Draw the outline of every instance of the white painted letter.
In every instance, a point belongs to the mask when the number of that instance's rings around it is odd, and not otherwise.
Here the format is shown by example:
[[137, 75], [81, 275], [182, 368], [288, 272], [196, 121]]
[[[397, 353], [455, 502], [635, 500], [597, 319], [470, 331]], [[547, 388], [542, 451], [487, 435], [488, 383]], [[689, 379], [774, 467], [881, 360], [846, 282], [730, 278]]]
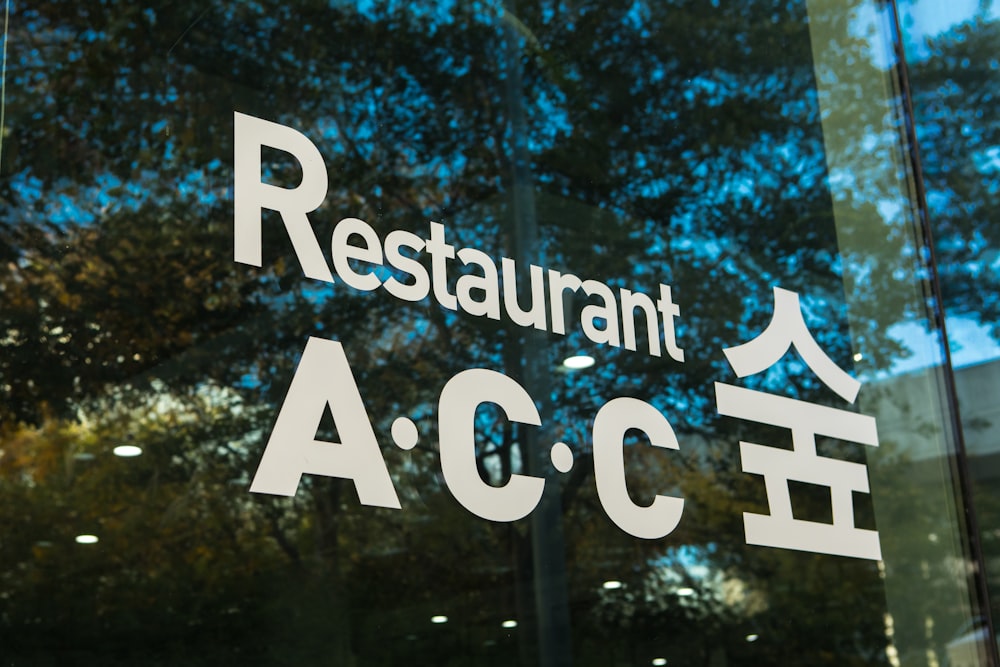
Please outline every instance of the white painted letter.
[[579, 278], [571, 274], [561, 274], [557, 271], [549, 269], [548, 274], [552, 329], [553, 333], [565, 335], [566, 331], [565, 327], [564, 300], [563, 302], [564, 290], [568, 289], [574, 292], [580, 288], [582, 283]]
[[431, 255], [432, 269], [432, 283], [434, 296], [440, 305], [451, 310], [457, 310], [458, 305], [456, 297], [448, 291], [447, 266], [447, 260], [455, 258], [455, 248], [449, 244], [445, 243], [445, 228], [443, 224], [431, 221], [430, 226], [431, 234], [425, 245], [426, 251]]
[[671, 291], [671, 287], [660, 284], [660, 298], [657, 302], [657, 309], [661, 313], [664, 329], [664, 343], [669, 356], [674, 360], [680, 362], [684, 362], [684, 351], [677, 345], [674, 318], [679, 316], [680, 312], [679, 306], [672, 302]]
[[672, 532], [680, 522], [684, 501], [680, 498], [657, 495], [649, 507], [635, 506], [628, 494], [625, 475], [623, 439], [628, 429], [637, 429], [647, 433], [651, 446], [679, 450], [678, 442], [671, 426], [659, 411], [649, 404], [634, 398], [621, 397], [611, 400], [598, 411], [593, 424], [593, 453], [596, 483], [599, 499], [608, 516], [624, 531], [636, 537], [647, 539], [658, 539]]
[[[474, 316], [484, 316], [496, 320], [500, 320], [500, 308], [498, 276], [496, 267], [489, 255], [476, 249], [464, 248], [457, 252], [458, 259], [462, 261], [464, 265], [477, 265], [482, 269], [483, 275], [466, 274], [459, 277], [456, 284], [456, 293], [459, 304], [464, 311]], [[480, 302], [473, 298], [473, 290], [480, 290], [483, 294], [483, 298]]]
[[406, 256], [400, 252], [400, 247], [406, 247], [418, 252], [423, 251], [426, 242], [418, 236], [410, 232], [402, 230], [394, 230], [386, 236], [384, 247], [385, 257], [388, 264], [394, 268], [410, 274], [413, 278], [413, 284], [407, 284], [399, 280], [394, 276], [387, 279], [383, 285], [386, 291], [398, 298], [406, 301], [417, 302], [428, 296], [430, 288], [430, 280], [426, 269], [417, 259]]
[[[334, 281], [310, 224], [307, 214], [321, 206], [326, 196], [328, 184], [326, 167], [319, 151], [309, 139], [294, 129], [234, 111], [234, 239], [235, 261], [255, 266], [262, 265], [262, 245], [261, 212], [264, 208], [280, 212], [295, 253], [307, 277], [327, 282]], [[302, 182], [296, 187], [289, 190], [262, 182], [261, 151], [263, 145], [289, 153], [297, 159], [302, 169]]]
[[546, 328], [546, 319], [543, 269], [535, 265], [529, 265], [531, 303], [530, 310], [526, 311], [522, 310], [518, 301], [518, 284], [516, 272], [516, 264], [513, 259], [501, 258], [501, 269], [503, 277], [503, 295], [506, 312], [513, 322], [523, 327], [531, 326], [543, 332]]
[[[598, 295], [604, 305], [588, 304], [581, 312], [581, 326], [588, 339], [599, 344], [606, 344], [616, 347], [620, 346], [620, 342], [618, 318], [618, 306], [615, 300], [614, 294], [608, 286], [603, 283], [593, 280], [587, 280], [582, 283], [583, 291], [589, 296]], [[604, 328], [600, 329], [597, 325], [598, 320], [604, 320]]]
[[[294, 496], [302, 474], [307, 473], [353, 480], [360, 502], [365, 505], [400, 509], [400, 504], [386, 467], [343, 348], [339, 342], [310, 336], [250, 488], [250, 492]], [[328, 404], [343, 443], [333, 443], [315, 440], [315, 433]]]
[[475, 415], [477, 407], [485, 402], [498, 405], [510, 419], [518, 423], [540, 425], [540, 417], [531, 398], [516, 381], [497, 372], [484, 369], [471, 369], [459, 373], [444, 386], [439, 401], [439, 430], [442, 473], [449, 489], [459, 503], [476, 515], [489, 520], [501, 522], [515, 521], [529, 514], [537, 505], [541, 498], [545, 481], [540, 478], [513, 474], [505, 487], [491, 487], [480, 477], [477, 465], [475, 446]]
[[[383, 257], [381, 243], [375, 230], [364, 221], [356, 218], [345, 218], [336, 225], [333, 231], [331, 242], [333, 264], [338, 277], [351, 287], [364, 291], [374, 290], [381, 285], [381, 280], [374, 272], [358, 273], [351, 266], [348, 260], [353, 259], [368, 262], [379, 266], [383, 264]], [[364, 244], [360, 246], [350, 245], [349, 241], [351, 236], [359, 236]]]
[[635, 318], [635, 312], [637, 308], [645, 315], [649, 354], [656, 357], [661, 357], [661, 351], [659, 341], [659, 324], [656, 313], [656, 309], [650, 297], [643, 293], [639, 292], [634, 293], [623, 287], [620, 291], [624, 346], [628, 350], [635, 351], [637, 348]]

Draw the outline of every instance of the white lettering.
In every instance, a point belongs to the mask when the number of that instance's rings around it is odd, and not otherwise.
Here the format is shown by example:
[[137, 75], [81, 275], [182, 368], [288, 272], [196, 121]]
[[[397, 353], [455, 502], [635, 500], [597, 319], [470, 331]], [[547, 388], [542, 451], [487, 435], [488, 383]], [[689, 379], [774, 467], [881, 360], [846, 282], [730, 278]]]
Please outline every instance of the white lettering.
[[537, 329], [544, 331], [546, 327], [544, 283], [544, 276], [542, 267], [534, 265], [529, 266], [531, 301], [530, 310], [526, 311], [522, 310], [517, 298], [517, 292], [516, 263], [510, 258], [501, 258], [501, 269], [503, 276], [503, 294], [505, 310], [514, 323], [523, 327], [533, 326]]
[[[360, 260], [381, 266], [383, 262], [383, 258], [380, 239], [374, 229], [364, 221], [354, 218], [345, 218], [335, 226], [332, 236], [331, 244], [334, 269], [339, 277], [349, 286], [364, 291], [374, 290], [381, 285], [381, 281], [374, 272], [358, 273], [350, 266], [349, 259]], [[358, 246], [349, 243], [352, 236], [360, 237], [364, 245]]]
[[455, 251], [454, 247], [444, 242], [445, 228], [441, 223], [430, 222], [431, 231], [430, 238], [426, 243], [426, 250], [431, 255], [432, 267], [433, 292], [438, 303], [449, 310], [457, 310], [457, 301], [456, 296], [448, 292], [447, 267], [447, 260], [455, 258]]
[[[605, 284], [592, 280], [587, 280], [582, 283], [583, 291], [589, 296], [597, 296], [601, 298], [602, 304], [590, 304], [584, 307], [581, 313], [581, 326], [588, 339], [599, 344], [606, 344], [616, 347], [620, 346], [618, 319], [618, 307], [612, 290]], [[601, 320], [604, 324], [602, 329], [598, 324]]]
[[[649, 355], [660, 357], [662, 336], [668, 355], [681, 363], [685, 354], [676, 341], [675, 322], [681, 311], [672, 301], [670, 286], [659, 284], [659, 297], [654, 306], [651, 296], [622, 288], [616, 293], [606, 284], [530, 264], [527, 271], [519, 270], [515, 259], [500, 257], [500, 272], [494, 258], [475, 248], [459, 248], [447, 242], [445, 225], [431, 220], [428, 240], [405, 230], [390, 230], [383, 239], [373, 226], [359, 218], [347, 217], [335, 226], [330, 240], [332, 272], [315, 237], [308, 215], [322, 205], [328, 185], [326, 168], [319, 150], [302, 133], [281, 125], [235, 112], [235, 261], [262, 266], [262, 210], [278, 211], [305, 276], [330, 283], [338, 275], [347, 287], [370, 292], [382, 286], [390, 295], [405, 301], [417, 302], [431, 295], [442, 308], [500, 321], [502, 307], [514, 324], [546, 331], [548, 322], [552, 333], [565, 336], [570, 325], [568, 311], [575, 316], [574, 293], [581, 291], [591, 299], [580, 308], [578, 325], [587, 339], [595, 343], [616, 347], [637, 351], [636, 309], [645, 316]], [[295, 188], [284, 188], [264, 182], [261, 151], [264, 146], [291, 154], [302, 166], [302, 182]], [[472, 270], [455, 276], [449, 273], [456, 258]], [[526, 311], [518, 298], [531, 298]], [[528, 288], [517, 283], [528, 279]], [[417, 254], [403, 253], [404, 248]]]
[[632, 352], [637, 350], [635, 319], [635, 309], [640, 309], [645, 316], [648, 340], [648, 347], [650, 355], [657, 357], [661, 357], [658, 322], [656, 309], [650, 297], [642, 293], [634, 293], [627, 289], [620, 289], [624, 347]]
[[575, 293], [581, 286], [581, 280], [573, 274], [564, 275], [557, 271], [549, 269], [548, 273], [552, 328], [553, 333], [565, 335], [566, 331], [565, 327], [566, 321], [564, 310], [563, 293], [567, 289]]
[[[458, 258], [466, 265], [478, 265], [482, 270], [483, 276], [466, 274], [459, 277], [456, 284], [456, 291], [458, 302], [464, 312], [478, 316], [486, 316], [491, 319], [500, 320], [499, 281], [496, 267], [489, 255], [478, 250], [467, 248], [457, 251]], [[483, 292], [483, 298], [480, 302], [473, 298], [473, 289]]]
[[660, 291], [661, 297], [657, 302], [657, 307], [662, 316], [664, 331], [664, 339], [667, 351], [670, 357], [674, 360], [680, 362], [684, 362], [684, 352], [679, 347], [676, 341], [676, 336], [674, 322], [674, 318], [679, 316], [680, 312], [679, 307], [672, 302], [671, 289], [669, 286], [660, 284]]
[[[340, 342], [310, 336], [250, 487], [251, 492], [294, 497], [302, 474], [306, 473], [353, 480], [360, 502], [365, 505], [400, 509], [400, 504], [383, 459], [354, 378]], [[315, 432], [328, 405], [343, 443], [333, 443], [315, 440]]]
[[[280, 213], [295, 253], [307, 277], [326, 282], [334, 282], [306, 214], [318, 208], [324, 202], [328, 185], [326, 168], [322, 157], [315, 145], [301, 133], [291, 128], [243, 114], [234, 112], [234, 239], [235, 261], [261, 267], [262, 259], [261, 209], [275, 210]], [[290, 189], [281, 188], [262, 181], [261, 148], [264, 146], [287, 152], [297, 159], [302, 169], [302, 181], [298, 187]]]
[[476, 461], [474, 424], [476, 409], [483, 403], [497, 404], [510, 419], [518, 423], [538, 426], [542, 422], [532, 399], [516, 381], [500, 373], [484, 369], [470, 369], [459, 373], [446, 384], [439, 398], [439, 435], [442, 472], [447, 486], [458, 502], [472, 513], [489, 520], [501, 522], [515, 521], [529, 514], [537, 505], [541, 498], [545, 481], [540, 478], [513, 474], [504, 487], [492, 487], [480, 477]]
[[676, 528], [681, 518], [684, 502], [681, 498], [657, 495], [649, 507], [635, 505], [629, 497], [626, 484], [623, 440], [628, 429], [638, 429], [647, 434], [652, 446], [677, 450], [679, 446], [672, 427], [659, 411], [649, 404], [634, 398], [621, 397], [611, 400], [598, 411], [593, 423], [593, 453], [596, 485], [600, 501], [608, 515], [622, 530], [636, 537], [647, 539], [657, 539], [665, 536]]
[[400, 248], [405, 247], [418, 252], [422, 251], [425, 246], [424, 240], [412, 233], [402, 230], [394, 230], [387, 235], [385, 242], [385, 258], [389, 265], [408, 274], [413, 277], [413, 284], [406, 284], [394, 277], [387, 279], [384, 284], [384, 288], [392, 295], [402, 300], [414, 302], [420, 301], [428, 295], [430, 288], [430, 282], [428, 274], [424, 267], [418, 260], [405, 256], [400, 252]]

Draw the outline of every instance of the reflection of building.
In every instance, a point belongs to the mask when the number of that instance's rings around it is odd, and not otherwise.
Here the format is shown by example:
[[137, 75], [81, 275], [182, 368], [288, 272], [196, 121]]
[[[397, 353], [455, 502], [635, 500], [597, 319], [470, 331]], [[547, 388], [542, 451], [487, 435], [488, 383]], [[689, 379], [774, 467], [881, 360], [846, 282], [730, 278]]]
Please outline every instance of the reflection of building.
[[[966, 450], [968, 454], [968, 466], [972, 496], [974, 501], [987, 581], [996, 606], [996, 599], [1000, 594], [1000, 499], [996, 490], [1000, 487], [1000, 396], [996, 388], [1000, 383], [1000, 359], [956, 369], [955, 377]], [[974, 635], [981, 641], [988, 636], [988, 630], [981, 626]]]
[[[890, 434], [887, 443], [912, 460], [924, 460], [946, 456], [955, 445], [947, 445], [935, 425], [929, 421], [940, 407], [941, 394], [935, 391], [935, 380], [943, 372], [940, 368], [928, 367], [872, 382], [868, 388], [878, 405], [871, 408], [878, 411], [880, 433]], [[1000, 482], [1000, 404], [995, 388], [1000, 382], [1000, 358], [959, 368], [954, 371], [955, 388], [962, 425], [962, 435], [972, 484], [984, 487]]]
[[957, 368], [955, 372], [956, 389], [963, 426], [965, 445], [974, 478], [985, 482], [989, 480], [1000, 480], [1000, 398], [996, 389], [1000, 381], [1000, 358], [974, 365]]
[[[939, 367], [926, 367], [869, 383], [869, 410], [879, 413], [879, 428], [887, 455], [908, 462], [908, 483], [933, 488], [943, 479], [964, 473], [959, 469], [961, 458], [955, 456], [956, 444], [947, 438], [948, 425], [934, 422], [936, 415], [950, 413], [950, 407], [943, 403], [943, 370]], [[962, 424], [961, 435], [967, 457], [963, 466], [973, 498], [988, 582], [993, 591], [1000, 582], [1000, 507], [995, 491], [1000, 483], [1000, 401], [994, 388], [1000, 383], [1000, 358], [954, 369], [954, 387]], [[982, 644], [989, 635], [985, 615], [979, 615], [951, 629], [946, 648], [950, 667], [986, 665], [987, 648]], [[976, 565], [949, 558], [938, 560], [941, 555], [934, 547], [947, 537], [933, 530], [926, 535], [928, 542], [909, 547], [909, 555], [919, 560], [923, 569], [939, 567], [941, 571], [958, 573], [967, 568], [971, 571]], [[879, 510], [878, 492], [894, 492], [899, 488], [890, 476], [881, 484], [874, 484], [876, 516]], [[946, 505], [959, 503], [953, 511], [958, 513], [961, 500], [945, 496], [938, 501]]]
[[[937, 441], [938, 433], [929, 429], [928, 419], [940, 408], [941, 394], [936, 391], [942, 371], [939, 367], [926, 367], [870, 383], [869, 389], [877, 396], [880, 432], [893, 433], [901, 450], [916, 459], [940, 456], [948, 451]], [[974, 479], [985, 481], [1000, 478], [1000, 463], [996, 459], [1000, 454], [1000, 405], [995, 388], [1000, 381], [1000, 359], [954, 369], [954, 383], [963, 427], [962, 432], [965, 447]]]
[[988, 663], [988, 653], [984, 645], [989, 632], [984, 628], [980, 627], [965, 634], [961, 635], [947, 644], [948, 667], [973, 667]]

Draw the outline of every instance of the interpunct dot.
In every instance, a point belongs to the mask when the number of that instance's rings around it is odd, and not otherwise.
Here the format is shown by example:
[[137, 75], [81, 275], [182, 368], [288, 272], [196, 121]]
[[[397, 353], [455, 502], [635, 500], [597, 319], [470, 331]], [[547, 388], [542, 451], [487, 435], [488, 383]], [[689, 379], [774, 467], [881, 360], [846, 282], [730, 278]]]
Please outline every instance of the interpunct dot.
[[410, 450], [416, 445], [418, 438], [418, 433], [417, 428], [413, 421], [404, 417], [395, 419], [391, 427], [391, 435], [396, 445], [403, 450]]
[[569, 472], [573, 465], [573, 453], [569, 446], [565, 443], [560, 441], [555, 443], [552, 447], [550, 454], [551, 459], [554, 466], [558, 471], [564, 473]]

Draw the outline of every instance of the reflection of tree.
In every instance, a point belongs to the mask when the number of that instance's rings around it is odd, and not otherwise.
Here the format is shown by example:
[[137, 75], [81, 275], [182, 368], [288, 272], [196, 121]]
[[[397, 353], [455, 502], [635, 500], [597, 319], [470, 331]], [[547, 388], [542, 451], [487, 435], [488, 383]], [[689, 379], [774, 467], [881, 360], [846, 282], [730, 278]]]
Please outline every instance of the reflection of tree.
[[[1000, 21], [989, 19], [990, 3], [984, 3], [977, 9], [977, 15], [916, 49], [921, 59], [911, 70], [914, 93], [913, 103], [927, 193], [928, 214], [934, 225], [935, 247], [945, 311], [949, 318], [953, 353], [961, 349], [957, 343], [960, 320], [973, 321], [989, 329], [994, 338], [998, 333], [998, 274], [996, 270], [997, 222], [1000, 217], [1000, 193], [996, 187], [998, 160], [998, 132], [1000, 125], [995, 100], [998, 78], [995, 54], [1000, 31]], [[997, 566], [994, 528], [1000, 521], [993, 484], [980, 484], [977, 480], [991, 475], [988, 457], [970, 459], [969, 491], [974, 504], [986, 566], [982, 575], [991, 590], [994, 619], [997, 612], [996, 591], [1000, 589], [1000, 570]], [[976, 431], [983, 426], [969, 417], [977, 401], [963, 397], [959, 387], [960, 406], [967, 448], [971, 451]], [[956, 641], [962, 633], [957, 627], [944, 630]], [[975, 624], [965, 623], [964, 633], [983, 625], [984, 617]], [[977, 384], [969, 384], [966, 390], [980, 394]], [[983, 636], [989, 636], [989, 629], [982, 630]], [[956, 382], [964, 382], [958, 374]]]
[[979, 19], [962, 24], [929, 44], [929, 55], [912, 69], [917, 86], [914, 102], [924, 171], [929, 187], [928, 204], [935, 227], [939, 265], [946, 306], [950, 313], [972, 317], [984, 324], [995, 326], [1000, 317], [996, 271], [989, 268], [996, 262], [997, 232], [996, 221], [1000, 215], [1000, 197], [996, 184], [1000, 120], [995, 102], [995, 47], [1000, 36], [1000, 22]]
[[[166, 662], [282, 661], [394, 662], [407, 645], [426, 657], [490, 652], [530, 664], [532, 652], [492, 635], [503, 618], [530, 615], [531, 550], [527, 524], [493, 525], [471, 517], [451, 499], [439, 478], [433, 410], [443, 382], [464, 368], [519, 369], [519, 328], [305, 280], [275, 217], [266, 219], [264, 268], [252, 270], [231, 261], [231, 121], [233, 108], [296, 126], [317, 142], [330, 166], [331, 195], [312, 219], [322, 246], [339, 218], [358, 215], [380, 230], [425, 230], [428, 218], [445, 221], [455, 243], [511, 256], [511, 137], [497, 8], [420, 9], [386, 4], [359, 11], [317, 3], [202, 8], [197, 2], [146, 10], [58, 2], [22, 11], [12, 20], [23, 57], [11, 73], [0, 249], [5, 254], [1, 394], [5, 522], [18, 527], [0, 557], [8, 593], [4, 623], [29, 647], [55, 631], [72, 648], [99, 634], [119, 643], [123, 662], [148, 641]], [[551, 374], [552, 396], [537, 396], [579, 456], [563, 492], [575, 659], [585, 665], [609, 644], [647, 646], [650, 633], [684, 653], [688, 636], [711, 630], [696, 657], [707, 665], [720, 646], [733, 663], [780, 664], [804, 653], [828, 656], [815, 664], [875, 664], [884, 645], [878, 580], [873, 565], [750, 550], [743, 544], [739, 513], [762, 498], [757, 480], [740, 472], [732, 454], [737, 436], [720, 437], [709, 388], [724, 368], [720, 348], [744, 341], [768, 320], [773, 283], [809, 294], [820, 343], [847, 368], [849, 349], [804, 11], [778, 3], [674, 2], [643, 6], [537, 5], [511, 18], [522, 40], [524, 95], [538, 229], [537, 263], [634, 290], [674, 285], [686, 363], [605, 348], [592, 372]], [[349, 484], [305, 478], [294, 501], [249, 496], [244, 489], [308, 334], [343, 341], [405, 508], [401, 513], [358, 508]], [[642, 502], [673, 482], [689, 505], [669, 545], [686, 544], [710, 572], [690, 584], [712, 592], [674, 606], [663, 590], [685, 563], [670, 560], [663, 544], [627, 539], [604, 515], [591, 484], [587, 432], [598, 406], [617, 395], [638, 396], [661, 408], [690, 447], [672, 459], [629, 447], [631, 492]], [[483, 469], [502, 480], [520, 467], [519, 432], [499, 419], [479, 446]], [[420, 422], [421, 442], [412, 454], [390, 449], [387, 427], [401, 413]], [[546, 338], [539, 357], [554, 367], [564, 349], [593, 348], [578, 334]], [[464, 637], [424, 627], [443, 604], [472, 628]], [[820, 396], [818, 383], [794, 368], [776, 381], [807, 398]], [[81, 557], [61, 549], [88, 522], [103, 540]], [[638, 592], [630, 607], [597, 590], [601, 581], [617, 576]], [[107, 445], [127, 439], [144, 444], [144, 456], [129, 463], [106, 456]], [[298, 167], [268, 153], [274, 181], [295, 183]], [[868, 305], [902, 280], [883, 266]], [[873, 331], [875, 350], [890, 358], [897, 350]], [[194, 650], [168, 647], [167, 628]], [[805, 605], [816, 611], [806, 624], [794, 618]]]

